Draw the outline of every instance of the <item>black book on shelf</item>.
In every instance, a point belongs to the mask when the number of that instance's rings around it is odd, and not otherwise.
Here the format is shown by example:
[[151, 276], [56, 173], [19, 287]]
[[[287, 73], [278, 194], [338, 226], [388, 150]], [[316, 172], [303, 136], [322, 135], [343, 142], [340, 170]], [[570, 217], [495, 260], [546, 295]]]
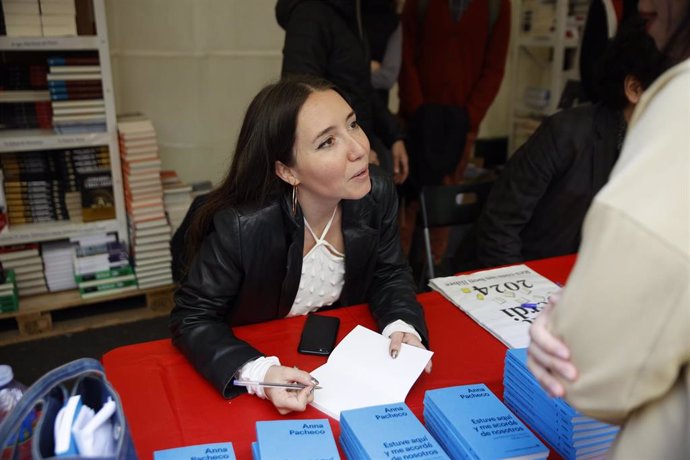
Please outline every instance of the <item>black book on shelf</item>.
[[84, 222], [112, 219], [115, 219], [115, 210], [113, 186], [111, 171], [101, 172], [88, 173], [80, 175], [82, 202], [82, 217]]

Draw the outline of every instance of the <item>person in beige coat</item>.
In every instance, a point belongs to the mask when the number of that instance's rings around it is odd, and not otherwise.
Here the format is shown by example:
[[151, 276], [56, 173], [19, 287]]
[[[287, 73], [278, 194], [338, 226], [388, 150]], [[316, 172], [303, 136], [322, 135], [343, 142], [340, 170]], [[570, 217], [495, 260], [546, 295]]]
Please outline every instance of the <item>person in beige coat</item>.
[[595, 198], [585, 220], [578, 260], [560, 299], [550, 305], [531, 327], [528, 365], [542, 385], [554, 396], [563, 396], [577, 409], [590, 416], [623, 426], [609, 455], [617, 459], [689, 459], [690, 453], [690, 135], [690, 0], [640, 0], [640, 13], [648, 22], [648, 31], [675, 66], [662, 75], [645, 93], [633, 116], [621, 156], [608, 183]]

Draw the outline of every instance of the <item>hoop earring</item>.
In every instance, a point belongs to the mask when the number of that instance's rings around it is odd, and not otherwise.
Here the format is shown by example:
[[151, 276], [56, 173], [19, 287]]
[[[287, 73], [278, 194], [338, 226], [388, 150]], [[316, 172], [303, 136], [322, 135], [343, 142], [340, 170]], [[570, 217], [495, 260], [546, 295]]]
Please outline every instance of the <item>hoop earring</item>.
[[293, 216], [296, 216], [297, 196], [297, 185], [293, 185], [292, 190], [292, 212]]

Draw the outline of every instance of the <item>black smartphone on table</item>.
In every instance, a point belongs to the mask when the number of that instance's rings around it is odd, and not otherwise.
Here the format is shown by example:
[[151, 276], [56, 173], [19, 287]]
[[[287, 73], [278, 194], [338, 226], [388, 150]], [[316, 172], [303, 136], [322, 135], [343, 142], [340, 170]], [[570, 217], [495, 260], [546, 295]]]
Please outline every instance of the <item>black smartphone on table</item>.
[[340, 321], [339, 318], [312, 314], [309, 314], [305, 322], [298, 348], [298, 352], [308, 354], [312, 354], [325, 356], [329, 355], [334, 348]]

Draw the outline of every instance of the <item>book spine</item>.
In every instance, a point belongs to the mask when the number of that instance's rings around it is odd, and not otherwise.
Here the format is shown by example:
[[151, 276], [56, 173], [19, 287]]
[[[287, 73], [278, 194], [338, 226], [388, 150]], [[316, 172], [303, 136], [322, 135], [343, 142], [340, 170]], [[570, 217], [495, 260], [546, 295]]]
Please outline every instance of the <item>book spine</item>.
[[133, 274], [133, 270], [130, 265], [125, 267], [112, 269], [111, 270], [101, 271], [93, 273], [88, 273], [74, 276], [77, 283], [81, 283], [89, 281], [100, 280], [104, 279], [111, 278]]

